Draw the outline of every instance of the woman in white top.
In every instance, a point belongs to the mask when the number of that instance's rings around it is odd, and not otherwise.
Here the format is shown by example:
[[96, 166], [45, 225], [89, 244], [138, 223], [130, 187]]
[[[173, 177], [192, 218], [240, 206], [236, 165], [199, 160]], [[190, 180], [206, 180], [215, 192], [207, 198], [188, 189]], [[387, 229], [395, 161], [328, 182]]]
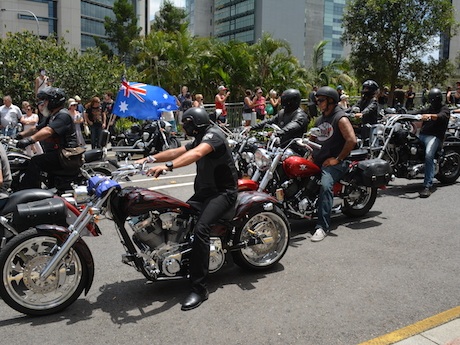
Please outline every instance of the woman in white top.
[[195, 107], [204, 108], [203, 95], [198, 93], [195, 96], [195, 101], [193, 103], [193, 107]]
[[77, 110], [78, 103], [75, 99], [71, 98], [70, 98], [68, 102], [69, 102], [69, 112], [73, 118], [74, 122], [75, 130], [77, 138], [77, 142], [79, 146], [83, 146], [83, 148], [86, 144], [81, 130], [81, 126], [84, 122], [84, 118], [81, 113]]
[[[37, 114], [35, 114], [31, 105], [29, 105], [24, 109], [26, 110], [26, 114], [21, 117], [20, 121], [23, 125], [24, 131], [28, 130], [36, 126], [39, 120], [39, 118]], [[39, 142], [38, 141], [26, 147], [25, 150], [27, 155], [32, 156], [35, 154], [42, 154], [43, 150]]]

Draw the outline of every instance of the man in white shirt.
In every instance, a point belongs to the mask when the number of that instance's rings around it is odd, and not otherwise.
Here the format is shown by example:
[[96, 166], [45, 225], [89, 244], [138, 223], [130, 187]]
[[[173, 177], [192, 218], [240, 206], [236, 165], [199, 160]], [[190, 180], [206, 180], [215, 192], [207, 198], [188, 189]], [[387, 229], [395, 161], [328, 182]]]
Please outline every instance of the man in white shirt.
[[12, 137], [16, 135], [17, 129], [17, 125], [22, 117], [22, 113], [19, 107], [12, 104], [12, 100], [11, 96], [7, 95], [3, 97], [3, 104], [0, 108], [0, 127], [2, 134]]

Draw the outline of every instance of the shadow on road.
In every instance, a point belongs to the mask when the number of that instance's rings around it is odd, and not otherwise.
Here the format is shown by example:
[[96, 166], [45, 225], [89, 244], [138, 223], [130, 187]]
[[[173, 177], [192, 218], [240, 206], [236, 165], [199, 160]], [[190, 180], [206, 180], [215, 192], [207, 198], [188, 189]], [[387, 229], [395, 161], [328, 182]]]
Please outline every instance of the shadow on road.
[[[172, 308], [179, 308], [181, 302], [189, 292], [189, 281], [184, 279], [179, 280], [155, 282], [146, 281], [146, 279], [136, 279], [128, 281], [121, 281], [101, 286], [98, 293], [92, 293], [97, 297], [95, 302], [80, 297], [77, 301], [60, 313], [46, 316], [36, 317], [24, 316], [7, 320], [0, 321], [0, 328], [15, 325], [21, 325], [38, 326], [65, 321], [68, 326], [82, 321], [86, 321], [96, 317], [95, 312], [99, 310], [109, 315], [112, 322], [119, 325], [134, 323], [145, 318], [158, 315]], [[270, 274], [284, 270], [284, 266], [279, 263], [269, 270], [262, 272], [249, 272], [240, 268], [230, 261], [219, 271], [210, 275], [208, 286], [209, 292], [212, 293], [227, 286], [236, 285], [243, 291], [256, 289], [256, 283]]]

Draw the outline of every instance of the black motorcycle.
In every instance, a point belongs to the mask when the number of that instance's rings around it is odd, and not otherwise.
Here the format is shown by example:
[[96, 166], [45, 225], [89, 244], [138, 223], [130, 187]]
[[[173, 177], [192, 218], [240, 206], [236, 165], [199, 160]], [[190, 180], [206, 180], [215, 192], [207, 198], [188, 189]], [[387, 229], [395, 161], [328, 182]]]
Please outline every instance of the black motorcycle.
[[118, 141], [117, 146], [112, 147], [112, 149], [115, 153], [118, 161], [123, 160], [132, 155], [141, 155], [144, 157], [172, 148], [176, 148], [181, 146], [180, 142], [171, 132], [171, 124], [162, 120], [157, 120], [155, 121], [147, 121], [139, 129], [139, 125], [133, 125], [129, 131]]
[[[389, 162], [396, 177], [411, 179], [424, 177], [425, 148], [423, 143], [416, 134], [418, 129], [413, 123], [421, 120], [421, 115], [395, 114], [386, 119], [384, 124], [374, 125], [372, 131], [370, 140], [371, 144], [369, 149], [371, 156], [383, 159]], [[454, 184], [460, 175], [460, 138], [452, 137], [444, 141], [436, 156], [435, 167], [435, 176], [441, 183], [448, 184]]]
[[[107, 145], [109, 137], [109, 131], [103, 131], [101, 137], [101, 148], [89, 150], [84, 153], [85, 162], [81, 168], [90, 176], [98, 175], [111, 176], [112, 171], [116, 170], [119, 166], [117, 161], [107, 159]], [[23, 151], [15, 147], [14, 140], [4, 137], [2, 142], [6, 150], [12, 176], [11, 190], [14, 192], [20, 189], [21, 182], [30, 161], [31, 157], [23, 153]], [[72, 189], [72, 184], [80, 185], [85, 184], [86, 178], [81, 170], [76, 172], [63, 169], [58, 171], [54, 171], [52, 175], [45, 173], [41, 173], [41, 182], [44, 188], [56, 188], [59, 194]]]

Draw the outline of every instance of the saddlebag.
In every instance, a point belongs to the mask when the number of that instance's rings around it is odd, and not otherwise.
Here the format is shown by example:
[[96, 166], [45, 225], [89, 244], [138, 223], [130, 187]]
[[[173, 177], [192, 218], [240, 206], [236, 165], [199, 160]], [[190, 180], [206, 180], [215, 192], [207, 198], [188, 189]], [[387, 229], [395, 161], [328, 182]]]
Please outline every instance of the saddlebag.
[[23, 231], [31, 227], [42, 224], [54, 224], [63, 226], [67, 226], [66, 218], [67, 214], [65, 204], [63, 200], [59, 198], [50, 198], [46, 199], [17, 205], [16, 209], [13, 213], [13, 226], [19, 231]]
[[361, 184], [368, 187], [378, 187], [383, 186], [389, 183], [391, 179], [391, 168], [390, 164], [386, 161], [382, 159], [371, 159], [360, 161], [358, 164], [358, 173], [361, 177]]

